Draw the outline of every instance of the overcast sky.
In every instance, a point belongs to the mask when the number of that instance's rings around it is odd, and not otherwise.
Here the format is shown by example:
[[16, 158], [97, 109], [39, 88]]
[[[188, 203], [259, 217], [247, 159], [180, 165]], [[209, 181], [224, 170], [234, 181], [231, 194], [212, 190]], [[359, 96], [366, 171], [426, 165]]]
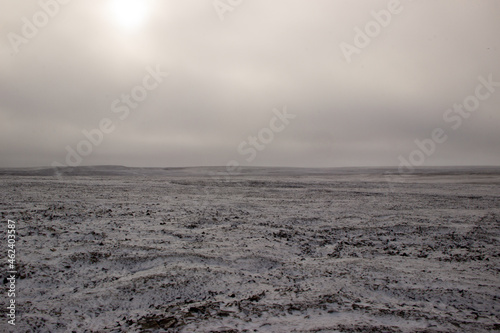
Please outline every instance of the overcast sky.
[[[118, 0], [73, 0], [65, 4], [48, 0], [44, 10], [38, 1], [0, 0], [0, 167], [20, 167], [68, 165], [68, 151], [73, 150], [70, 162], [76, 165], [176, 166], [225, 165], [231, 160], [243, 165], [322, 167], [349, 166], [398, 166], [403, 158], [424, 165], [500, 165], [500, 85], [486, 81], [500, 82], [500, 0], [456, 0], [402, 1], [348, 0], [219, 0], [136, 1]], [[428, 143], [437, 127], [447, 139], [442, 142]], [[446, 111], [466, 101], [472, 111]], [[83, 130], [93, 133], [94, 144], [84, 135]], [[96, 134], [102, 124], [108, 133]], [[427, 142], [427, 146], [418, 147], [415, 140]]]

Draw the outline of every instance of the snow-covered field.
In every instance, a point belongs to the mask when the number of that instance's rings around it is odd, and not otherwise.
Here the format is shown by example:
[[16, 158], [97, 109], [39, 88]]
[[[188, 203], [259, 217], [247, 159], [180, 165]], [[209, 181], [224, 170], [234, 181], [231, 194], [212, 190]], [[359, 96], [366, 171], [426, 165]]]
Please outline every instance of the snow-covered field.
[[[365, 169], [346, 170], [266, 169], [253, 168], [232, 177], [208, 176], [205, 169], [131, 169], [117, 168], [78, 168], [65, 170], [57, 178], [48, 170], [0, 171], [0, 189], [2, 222], [12, 219], [17, 223], [18, 302], [15, 332], [432, 332], [500, 332], [500, 169], [425, 169], [403, 179], [384, 176], [383, 170]], [[9, 331], [4, 301], [0, 331]], [[6, 223], [2, 223], [2, 236], [6, 245]]]

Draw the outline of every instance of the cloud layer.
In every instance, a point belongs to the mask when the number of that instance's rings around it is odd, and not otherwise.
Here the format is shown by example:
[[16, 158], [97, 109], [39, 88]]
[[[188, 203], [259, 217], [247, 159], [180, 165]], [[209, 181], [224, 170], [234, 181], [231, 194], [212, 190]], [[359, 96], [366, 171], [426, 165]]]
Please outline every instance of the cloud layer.
[[[97, 129], [102, 119], [111, 119], [115, 128], [82, 159], [81, 165], [116, 164], [131, 166], [177, 166], [222, 165], [233, 159], [244, 165], [325, 167], [334, 166], [398, 166], [400, 155], [408, 159], [417, 146], [414, 141], [430, 138], [435, 128], [442, 128], [448, 136], [446, 142], [437, 145], [434, 153], [426, 157], [422, 165], [500, 165], [500, 86], [455, 129], [443, 117], [447, 109], [473, 95], [481, 77], [500, 82], [500, 19], [500, 2], [493, 0], [472, 1], [440, 0], [425, 2], [401, 0], [398, 14], [392, 14], [389, 23], [371, 37], [368, 45], [353, 53], [349, 63], [340, 46], [343, 42], [356, 46], [356, 27], [363, 31], [374, 20], [374, 14], [388, 9], [395, 1], [272, 0], [223, 1], [231, 10], [217, 12], [212, 1], [145, 1], [149, 9], [144, 21], [133, 29], [119, 25], [107, 1], [69, 1], [66, 5], [52, 0], [15, 2], [0, 0], [0, 139], [1, 167], [22, 167], [51, 165], [55, 161], [66, 165], [67, 146], [76, 150], [79, 142], [86, 139], [82, 131]], [[266, 145], [250, 163], [238, 151], [238, 146], [267, 127], [274, 114], [272, 110], [285, 108], [296, 117]], [[148, 74], [147, 67], [158, 67], [170, 74], [122, 120], [113, 109], [113, 102], [133, 93]], [[39, 24], [38, 31], [27, 39], [26, 21]], [[41, 11], [47, 13], [48, 22], [43, 22]]]

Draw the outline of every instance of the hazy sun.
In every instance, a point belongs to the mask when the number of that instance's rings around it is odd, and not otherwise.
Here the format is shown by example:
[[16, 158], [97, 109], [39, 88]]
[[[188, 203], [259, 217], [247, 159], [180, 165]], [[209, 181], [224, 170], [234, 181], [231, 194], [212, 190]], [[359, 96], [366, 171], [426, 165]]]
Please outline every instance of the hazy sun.
[[112, 0], [110, 3], [111, 14], [116, 23], [125, 28], [130, 29], [139, 27], [143, 23], [147, 17], [149, 9], [148, 1], [144, 0]]

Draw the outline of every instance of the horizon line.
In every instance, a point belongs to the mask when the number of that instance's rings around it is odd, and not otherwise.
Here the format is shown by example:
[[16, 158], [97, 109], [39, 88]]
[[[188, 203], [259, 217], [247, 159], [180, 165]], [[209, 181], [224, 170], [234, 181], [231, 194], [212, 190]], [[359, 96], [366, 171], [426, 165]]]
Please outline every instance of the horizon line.
[[[44, 166], [22, 167], [4, 167], [0, 166], [0, 169], [51, 169], [74, 168], [103, 167], [139, 168], [152, 169], [164, 169], [209, 168], [228, 168], [228, 166], [222, 165], [208, 165], [186, 166], [131, 166], [116, 164], [94, 164], [96, 165], [62, 166]], [[396, 169], [400, 166], [324, 166], [277, 166], [251, 165], [241, 165], [237, 168], [279, 168], [302, 169], [354, 169], [358, 168], [385, 169]], [[481, 165], [441, 165], [419, 166], [412, 166], [416, 169], [435, 168], [500, 168], [500, 165], [493, 165], [483, 164]]]

